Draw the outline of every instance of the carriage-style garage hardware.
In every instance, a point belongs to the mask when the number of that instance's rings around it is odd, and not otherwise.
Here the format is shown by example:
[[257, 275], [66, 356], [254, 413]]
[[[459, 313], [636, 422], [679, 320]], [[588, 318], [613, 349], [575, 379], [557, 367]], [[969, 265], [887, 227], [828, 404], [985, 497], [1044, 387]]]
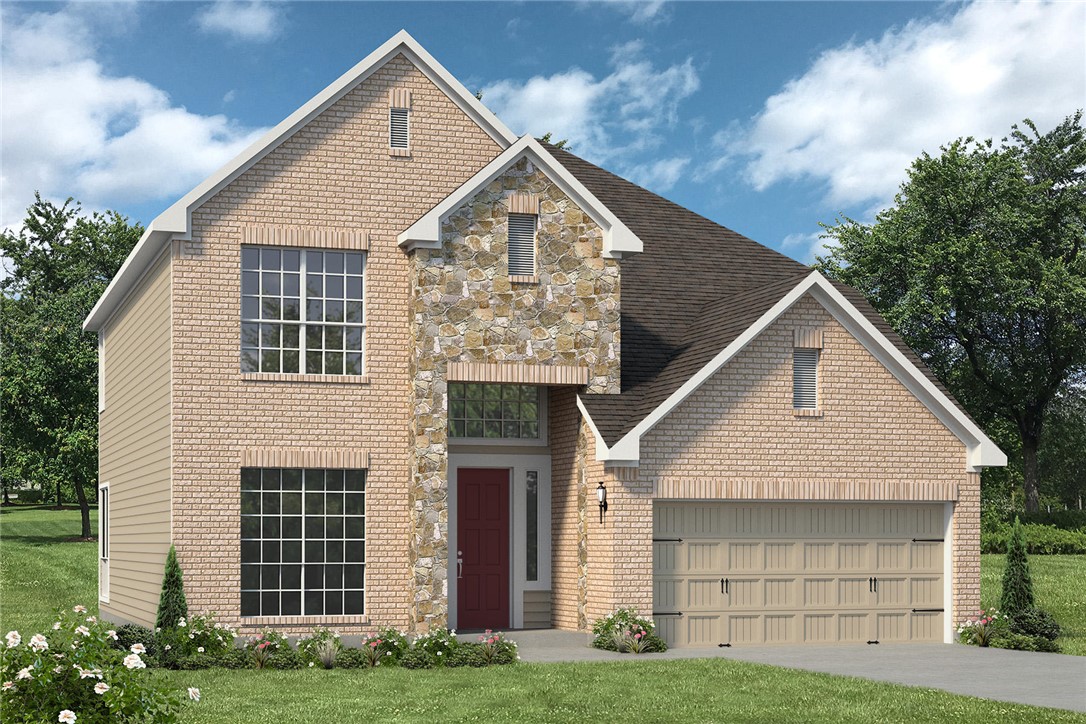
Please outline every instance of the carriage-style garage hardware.
[[946, 610], [943, 608], [913, 608], [911, 612], [916, 613], [942, 612]]
[[945, 542], [945, 539], [939, 538], [941, 539], [929, 538], [913, 538], [911, 542], [941, 542], [939, 543]]
[[732, 646], [731, 643], [719, 643], [718, 646], [719, 647], [721, 648], [726, 647], [730, 647]]
[[659, 612], [654, 611], [651, 615], [655, 617], [662, 616], [681, 616], [684, 614], [681, 612]]
[[720, 579], [721, 585], [721, 593], [723, 594], [730, 595], [730, 580], [726, 578]]
[[652, 538], [653, 542], [673, 542], [675, 543], [684, 541], [680, 538]]

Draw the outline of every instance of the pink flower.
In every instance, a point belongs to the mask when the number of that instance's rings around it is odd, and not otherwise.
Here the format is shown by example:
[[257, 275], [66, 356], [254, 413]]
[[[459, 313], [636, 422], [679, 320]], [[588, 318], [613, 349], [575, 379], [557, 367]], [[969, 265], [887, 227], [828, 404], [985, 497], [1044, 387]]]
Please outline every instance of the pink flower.
[[20, 670], [16, 675], [15, 680], [32, 679], [31, 667], [27, 667]]
[[376, 641], [371, 641], [370, 644], [371, 648], [376, 648], [378, 644], [378, 642]]
[[134, 643], [130, 648], [130, 652], [137, 654], [145, 654], [146, 650], [145, 646], [141, 643]]
[[6, 634], [6, 640], [8, 648], [13, 648], [18, 646], [21, 642], [21, 636], [18, 631], [12, 630]]
[[76, 632], [86, 637], [90, 635], [90, 631], [87, 627], [80, 625], [82, 626], [77, 627]]
[[94, 689], [95, 693], [101, 695], [109, 690], [110, 686], [104, 682], [100, 682], [95, 685]]
[[110, 638], [114, 640], [118, 640], [117, 634], [115, 630], [108, 630], [105, 634], [107, 638]]
[[194, 687], [189, 687], [187, 691], [189, 697], [192, 701], [199, 702], [201, 697], [200, 690]]
[[76, 605], [73, 609], [72, 608], [73, 612], [82, 614], [87, 612], [87, 610], [84, 606], [80, 605]]
[[71, 710], [66, 709], [59, 712], [58, 721], [62, 724], [74, 724], [77, 718], [75, 713]]
[[2, 690], [7, 691], [15, 688], [15, 685], [13, 681], [8, 681], [4, 682], [3, 681]]
[[139, 669], [146, 668], [146, 664], [141, 660], [138, 654], [133, 653], [123, 659], [123, 664], [129, 669]]
[[49, 647], [46, 638], [40, 634], [35, 634], [30, 641], [30, 646], [34, 651], [40, 652], [48, 649]]

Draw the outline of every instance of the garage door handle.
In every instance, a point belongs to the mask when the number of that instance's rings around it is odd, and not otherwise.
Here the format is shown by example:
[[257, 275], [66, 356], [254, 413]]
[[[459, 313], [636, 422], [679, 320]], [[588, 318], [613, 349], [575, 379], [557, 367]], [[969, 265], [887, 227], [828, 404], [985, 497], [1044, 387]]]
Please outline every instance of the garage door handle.
[[877, 589], [875, 581], [876, 579], [872, 577], [869, 577], [869, 592], [872, 593], [876, 592]]
[[730, 581], [726, 578], [721, 578], [721, 590], [722, 594], [730, 594]]

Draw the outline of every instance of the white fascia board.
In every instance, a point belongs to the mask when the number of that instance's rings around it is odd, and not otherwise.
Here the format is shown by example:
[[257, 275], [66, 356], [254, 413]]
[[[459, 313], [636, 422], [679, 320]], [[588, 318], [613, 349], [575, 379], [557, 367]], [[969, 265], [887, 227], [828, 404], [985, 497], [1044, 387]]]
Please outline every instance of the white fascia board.
[[967, 447], [966, 468], [971, 471], [988, 466], [1006, 466], [1007, 456], [940, 390], [911, 362], [850, 302], [820, 273], [812, 272], [746, 330], [624, 436], [599, 459], [629, 460], [638, 458], [640, 439], [802, 297], [809, 292], [945, 425]]
[[[141, 239], [84, 322], [84, 330], [93, 331], [102, 325], [131, 289], [144, 269], [143, 263], [154, 259], [164, 243], [175, 237], [185, 239], [190, 237], [192, 212], [336, 102], [398, 54], [403, 54], [504, 149], [517, 139], [507, 127], [435, 59], [404, 29], [395, 35], [193, 189], [152, 221]], [[140, 252], [145, 242], [154, 247], [146, 254]]]
[[633, 440], [632, 445], [628, 444], [622, 448], [617, 447], [609, 449], [604, 439], [594, 423], [579, 394], [576, 399], [578, 409], [584, 417], [595, 438], [596, 460], [608, 462], [615, 466], [626, 467], [639, 467], [639, 439]]
[[417, 248], [438, 249], [441, 245], [441, 225], [444, 219], [480, 190], [491, 182], [522, 158], [527, 157], [551, 179], [568, 196], [602, 228], [604, 237], [604, 257], [615, 258], [642, 251], [643, 243], [630, 229], [537, 141], [526, 134], [398, 236], [399, 245], [407, 251]]

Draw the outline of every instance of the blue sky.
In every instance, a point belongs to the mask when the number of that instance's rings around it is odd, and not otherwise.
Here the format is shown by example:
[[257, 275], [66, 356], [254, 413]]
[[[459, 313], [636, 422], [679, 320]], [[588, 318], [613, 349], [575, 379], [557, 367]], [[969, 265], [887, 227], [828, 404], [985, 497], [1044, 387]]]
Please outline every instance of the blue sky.
[[519, 134], [552, 132], [571, 141], [574, 152], [763, 243], [806, 262], [819, 250], [818, 225], [844, 214], [865, 220], [890, 203], [911, 159], [961, 135], [1002, 138], [1014, 122], [1030, 116], [1044, 130], [1086, 103], [1086, 4], [1076, 2], [943, 4], [910, 2], [570, 3], [139, 2], [135, 3], [4, 3], [3, 12], [3, 200], [0, 224], [17, 225], [36, 188], [53, 200], [74, 196], [89, 209], [114, 209], [145, 223], [403, 27]]

